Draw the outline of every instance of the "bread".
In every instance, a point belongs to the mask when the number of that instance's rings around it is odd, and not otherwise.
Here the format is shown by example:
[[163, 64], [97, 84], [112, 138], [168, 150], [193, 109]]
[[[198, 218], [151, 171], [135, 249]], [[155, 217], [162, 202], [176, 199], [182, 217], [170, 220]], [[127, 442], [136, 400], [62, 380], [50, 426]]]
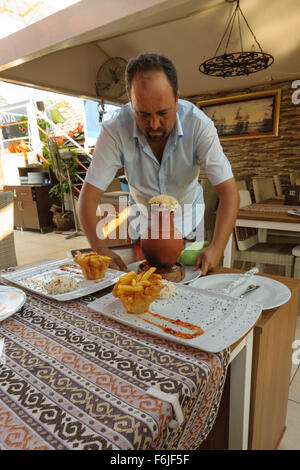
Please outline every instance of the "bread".
[[175, 212], [178, 208], [179, 204], [176, 198], [167, 195], [161, 194], [162, 195], [155, 196], [150, 199], [149, 202], [150, 205], [157, 205], [163, 208], [166, 208], [170, 210]]

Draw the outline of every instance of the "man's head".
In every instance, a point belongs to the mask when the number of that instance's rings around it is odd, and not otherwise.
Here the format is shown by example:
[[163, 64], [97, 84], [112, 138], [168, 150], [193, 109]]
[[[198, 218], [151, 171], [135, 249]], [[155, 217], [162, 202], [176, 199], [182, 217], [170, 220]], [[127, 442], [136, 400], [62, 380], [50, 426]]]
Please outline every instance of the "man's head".
[[128, 96], [130, 97], [134, 111], [136, 121], [139, 128], [150, 141], [163, 141], [170, 133], [176, 120], [176, 115], [179, 95], [178, 90], [176, 69], [173, 64], [168, 58], [154, 54], [141, 54], [138, 58], [130, 60], [126, 69], [126, 84]]

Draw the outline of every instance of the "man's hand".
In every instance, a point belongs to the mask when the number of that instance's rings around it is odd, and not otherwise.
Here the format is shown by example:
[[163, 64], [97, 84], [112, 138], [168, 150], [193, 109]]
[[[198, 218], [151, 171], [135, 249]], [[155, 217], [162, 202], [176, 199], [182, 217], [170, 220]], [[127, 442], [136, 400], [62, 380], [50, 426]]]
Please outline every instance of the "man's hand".
[[110, 268], [120, 270], [127, 272], [129, 272], [128, 268], [127, 267], [120, 256], [110, 249], [108, 248], [102, 248], [94, 250], [97, 251], [100, 255], [104, 256], [108, 256], [112, 258], [109, 265]]
[[202, 250], [198, 256], [194, 265], [194, 270], [196, 270], [200, 268], [202, 272], [202, 276], [206, 275], [208, 271], [209, 270], [213, 269], [218, 266], [219, 263], [223, 253], [219, 250], [212, 244]]

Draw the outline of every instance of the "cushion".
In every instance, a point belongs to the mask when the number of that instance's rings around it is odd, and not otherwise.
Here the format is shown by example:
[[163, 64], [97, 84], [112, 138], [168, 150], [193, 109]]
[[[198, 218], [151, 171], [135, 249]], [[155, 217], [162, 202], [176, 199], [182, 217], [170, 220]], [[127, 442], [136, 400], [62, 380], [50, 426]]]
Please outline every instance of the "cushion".
[[297, 245], [297, 246], [293, 248], [292, 253], [294, 256], [299, 256], [300, 258], [300, 245]]

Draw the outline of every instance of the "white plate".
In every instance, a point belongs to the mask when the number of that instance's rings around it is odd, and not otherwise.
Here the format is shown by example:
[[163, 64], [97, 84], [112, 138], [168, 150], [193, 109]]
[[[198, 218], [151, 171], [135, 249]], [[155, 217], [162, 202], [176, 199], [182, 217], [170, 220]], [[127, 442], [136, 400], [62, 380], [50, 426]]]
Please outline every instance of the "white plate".
[[300, 210], [292, 209], [290, 210], [288, 210], [288, 214], [298, 216], [300, 216]]
[[[274, 308], [286, 303], [291, 298], [291, 292], [289, 288], [280, 282], [267, 277], [259, 276], [255, 275], [249, 280], [243, 284], [242, 284], [229, 293], [231, 296], [238, 297], [250, 284], [259, 285], [260, 288], [251, 293], [247, 294], [246, 298], [250, 301], [258, 303], [262, 305], [263, 310]], [[240, 276], [240, 274], [216, 274], [202, 277], [195, 282], [194, 287], [198, 287], [202, 289], [207, 289], [214, 292], [220, 291], [228, 286], [232, 282]]]
[[[25, 268], [20, 267], [13, 271], [2, 274], [2, 276], [17, 285], [44, 296], [53, 299], [60, 301], [69, 301], [95, 292], [108, 287], [116, 283], [120, 276], [124, 274], [124, 272], [108, 268], [104, 277], [99, 280], [86, 280], [81, 272], [79, 265], [67, 258], [49, 262]], [[45, 283], [57, 276], [61, 276], [63, 274], [67, 274], [78, 280], [78, 286], [75, 290], [62, 294], [52, 295], [48, 293], [44, 286]], [[62, 265], [74, 265], [77, 269], [69, 271], [62, 270]]]
[[[194, 267], [190, 265], [185, 265], [185, 276], [183, 280], [182, 280], [175, 284], [184, 284], [188, 282], [190, 283], [191, 282], [195, 280], [201, 276], [201, 270], [194, 271], [193, 269]], [[143, 260], [136, 262], [132, 263], [127, 266], [129, 270], [137, 272], [139, 264], [147, 260]]]
[[26, 294], [19, 289], [14, 288], [5, 286], [0, 286], [0, 322], [6, 319], [18, 311], [24, 304], [26, 300]]
[[[111, 293], [88, 304], [90, 308], [112, 319], [148, 333], [173, 341], [210, 352], [219, 352], [237, 341], [251, 329], [259, 317], [262, 309], [260, 305], [254, 304], [244, 299], [239, 299], [223, 294], [212, 293], [205, 290], [183, 285], [177, 285], [178, 294], [167, 300], [156, 300], [150, 306], [150, 311], [174, 320], [178, 319], [201, 327], [204, 331], [203, 335], [190, 339], [180, 338], [163, 331], [159, 327], [145, 322], [143, 319], [147, 318], [166, 327], [172, 328], [180, 331], [180, 327], [164, 320], [157, 319], [148, 313], [138, 314], [127, 314], [120, 300], [114, 297]], [[182, 331], [191, 333], [191, 330], [183, 329]]]

